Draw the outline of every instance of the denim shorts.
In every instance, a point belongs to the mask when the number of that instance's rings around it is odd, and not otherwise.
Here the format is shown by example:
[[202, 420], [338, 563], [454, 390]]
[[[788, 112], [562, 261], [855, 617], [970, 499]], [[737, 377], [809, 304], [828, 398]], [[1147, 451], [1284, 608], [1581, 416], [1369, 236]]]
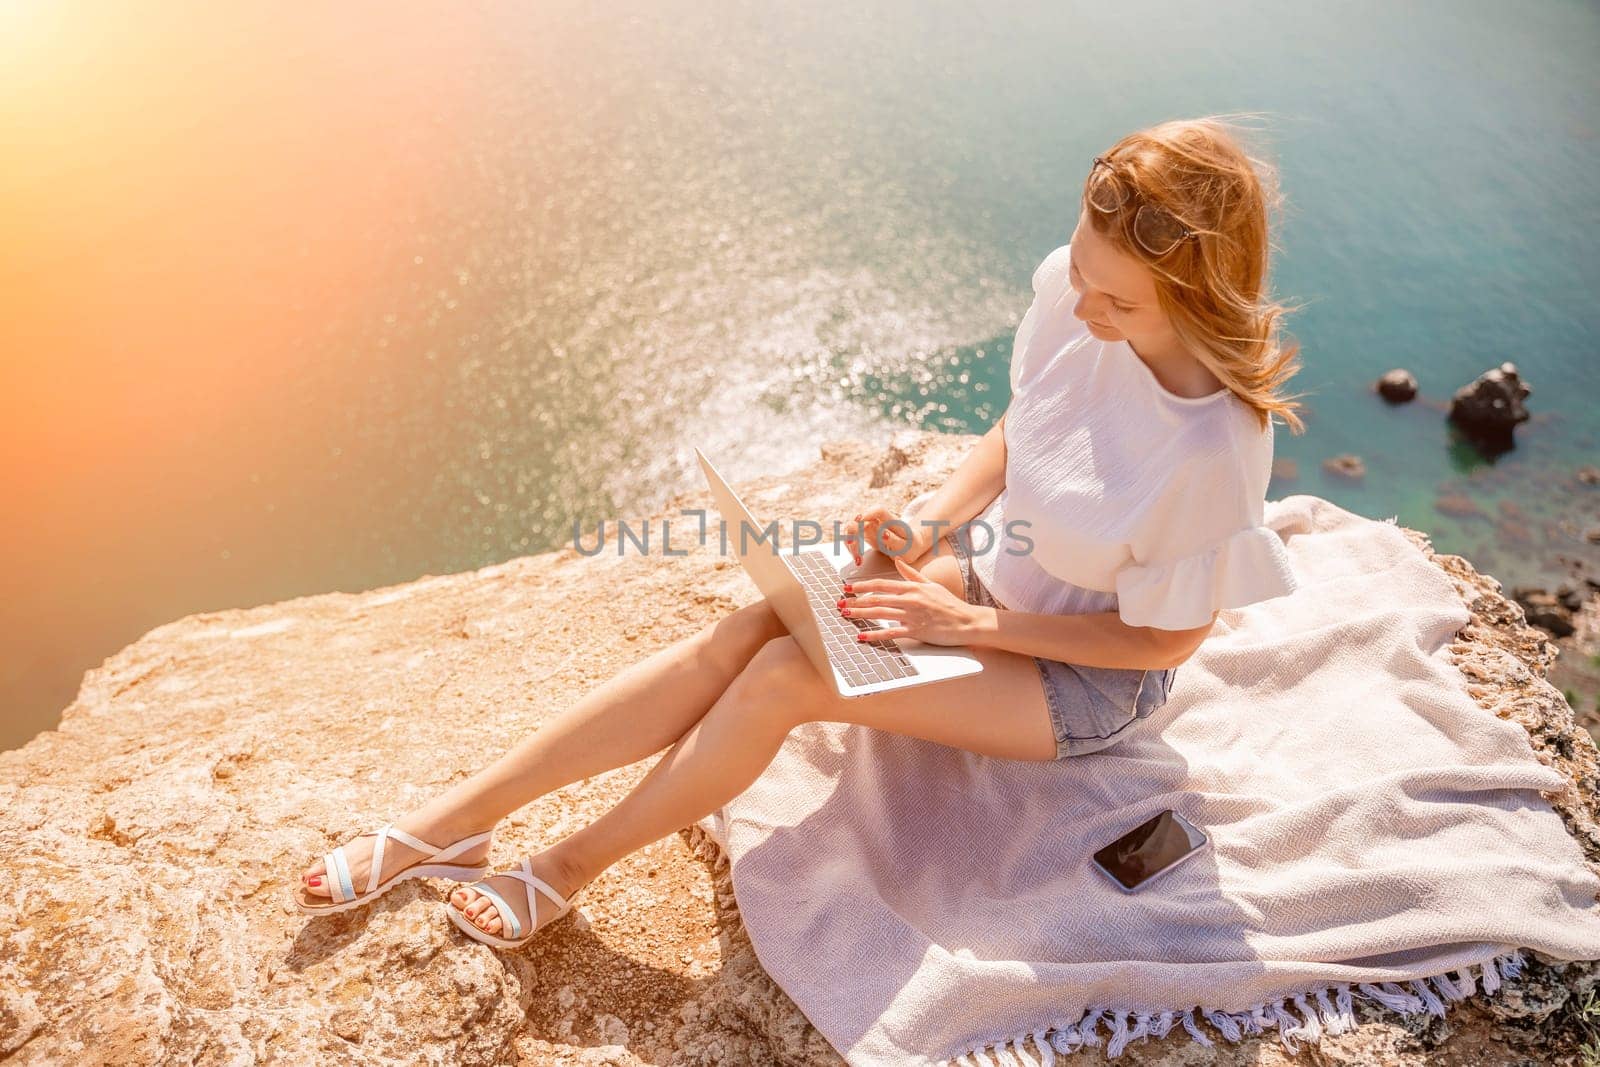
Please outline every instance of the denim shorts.
[[[1134, 734], [1139, 724], [1167, 701], [1177, 668], [1157, 669], [1106, 668], [1080, 665], [1034, 656], [1056, 740], [1056, 760], [1104, 749]], [[958, 561], [966, 602], [1002, 608], [973, 571], [968, 546], [960, 536], [946, 535], [940, 544], [949, 546]]]

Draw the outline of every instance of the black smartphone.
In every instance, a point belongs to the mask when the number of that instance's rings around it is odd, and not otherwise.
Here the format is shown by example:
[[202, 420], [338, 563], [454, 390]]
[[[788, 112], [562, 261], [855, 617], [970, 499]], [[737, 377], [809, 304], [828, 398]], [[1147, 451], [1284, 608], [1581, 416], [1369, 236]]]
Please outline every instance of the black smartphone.
[[1125, 892], [1134, 892], [1194, 854], [1210, 840], [1206, 835], [1177, 812], [1168, 809], [1159, 813], [1094, 853], [1094, 864]]

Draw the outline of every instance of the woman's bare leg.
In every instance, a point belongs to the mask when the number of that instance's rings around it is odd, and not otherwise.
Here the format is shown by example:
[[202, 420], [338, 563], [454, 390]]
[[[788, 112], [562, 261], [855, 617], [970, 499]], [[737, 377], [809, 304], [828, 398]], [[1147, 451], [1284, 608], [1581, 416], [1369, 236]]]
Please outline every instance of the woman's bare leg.
[[[690, 636], [635, 663], [579, 699], [574, 705], [538, 728], [489, 765], [395, 822], [397, 827], [439, 847], [493, 827], [503, 816], [564, 785], [644, 759], [673, 743], [700, 719], [766, 642], [787, 632], [764, 598], [735, 611]], [[347, 846], [353, 882], [364, 886], [373, 839], [364, 837]], [[385, 850], [384, 877], [420, 860], [421, 854], [393, 840]], [[305, 871], [303, 893], [308, 899], [331, 896], [321, 860]], [[479, 862], [488, 852], [487, 844], [461, 858], [462, 863]]]
[[[1055, 759], [1056, 745], [1038, 673], [1030, 657], [984, 648], [973, 650], [985, 664], [981, 673], [932, 685], [844, 699], [821, 677], [792, 638], [786, 635], [768, 641], [702, 718], [688, 730], [624, 799], [589, 825], [531, 857], [533, 872], [566, 897], [622, 857], [703, 817], [747, 789], [772, 760], [787, 734], [799, 723], [821, 720], [857, 723], [1002, 758], [1037, 760]], [[501, 920], [487, 896], [463, 885], [451, 894], [451, 902], [488, 933], [502, 933]], [[518, 912], [523, 932], [537, 928], [527, 915], [524, 883], [502, 876], [489, 882]], [[926, 561], [922, 573], [957, 590], [961, 582], [953, 558]], [[543, 922], [555, 912], [556, 903], [539, 894], [537, 922]]]

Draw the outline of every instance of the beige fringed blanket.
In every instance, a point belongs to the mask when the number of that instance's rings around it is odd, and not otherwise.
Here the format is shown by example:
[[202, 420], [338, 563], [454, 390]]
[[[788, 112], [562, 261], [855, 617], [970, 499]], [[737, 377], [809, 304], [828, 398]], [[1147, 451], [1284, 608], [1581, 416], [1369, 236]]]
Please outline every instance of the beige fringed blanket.
[[[1470, 616], [1449, 579], [1390, 523], [1371, 521], [1310, 495], [1269, 502], [1265, 520], [1284, 540], [1302, 586], [1293, 595], [1222, 613], [1212, 637], [1179, 671], [1171, 699], [1126, 743], [1052, 764], [1002, 760], [859, 726], [816, 722], [792, 733], [772, 764], [744, 794], [696, 825], [725, 851], [740, 911], [761, 964], [854, 1067], [914, 1067], [944, 1062], [1035, 1064], [1090, 1045], [1116, 1057], [1130, 1041], [1176, 1031], [1206, 1045], [1272, 1029], [1289, 1048], [1353, 1026], [1355, 997], [1401, 1013], [1433, 1011], [1518, 973], [1521, 945], [1565, 959], [1600, 959], [1600, 884], [1545, 797], [1565, 780], [1535, 757], [1524, 729], [1479, 708], [1444, 648]], [[1095, 849], [1168, 806], [1208, 832], [1212, 845], [1142, 891], [1124, 895], [1088, 862]]]

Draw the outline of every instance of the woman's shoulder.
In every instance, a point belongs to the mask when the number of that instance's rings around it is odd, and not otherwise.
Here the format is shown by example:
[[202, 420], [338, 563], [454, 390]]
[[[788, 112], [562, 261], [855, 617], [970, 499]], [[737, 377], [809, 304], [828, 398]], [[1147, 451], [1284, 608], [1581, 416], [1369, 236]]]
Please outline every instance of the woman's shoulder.
[[1153, 521], [1169, 520], [1179, 514], [1191, 516], [1195, 532], [1203, 536], [1218, 529], [1259, 522], [1271, 471], [1274, 433], [1270, 419], [1264, 430], [1253, 408], [1232, 397], [1216, 413], [1216, 417], [1190, 423], [1166, 469], [1159, 503], [1150, 509]]
[[1070, 271], [1070, 243], [1062, 245], [1050, 252], [1034, 271], [1032, 285], [1034, 292], [1039, 295], [1054, 294], [1065, 288]]
[[1033, 273], [1034, 297], [1014, 336], [1010, 370], [1010, 382], [1014, 396], [1024, 393], [1029, 385], [1067, 345], [1089, 339], [1086, 326], [1071, 314], [1071, 302], [1062, 303], [1069, 286], [1069, 245], [1064, 245], [1049, 253]]
[[[1230, 389], [1220, 395], [1207, 397], [1180, 408], [1170, 404], [1141, 405], [1140, 410], [1160, 431], [1160, 436], [1168, 441], [1171, 450], [1189, 456], [1198, 463], [1213, 465], [1271, 463], [1275, 434], [1270, 419], [1264, 425], [1256, 409]], [[1111, 387], [1122, 388], [1124, 383], [1117, 382]]]

